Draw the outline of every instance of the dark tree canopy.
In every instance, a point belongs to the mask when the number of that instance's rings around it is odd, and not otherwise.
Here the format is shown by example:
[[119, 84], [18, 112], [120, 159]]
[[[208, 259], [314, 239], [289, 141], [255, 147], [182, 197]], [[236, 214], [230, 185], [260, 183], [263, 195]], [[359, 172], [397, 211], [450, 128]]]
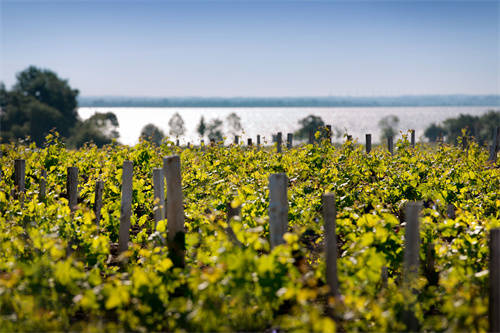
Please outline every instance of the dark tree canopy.
[[156, 126], [153, 124], [146, 124], [141, 131], [141, 133], [140, 137], [144, 140], [152, 142], [159, 146], [161, 144], [162, 140], [165, 136], [164, 132]]
[[118, 123], [115, 115], [111, 113], [97, 114], [83, 122], [79, 119], [77, 111], [77, 102], [78, 90], [71, 88], [66, 80], [61, 79], [52, 71], [31, 66], [16, 75], [17, 81], [9, 92], [4, 85], [0, 83], [0, 105], [1, 141], [6, 142], [22, 138], [29, 137], [39, 145], [43, 144], [46, 135], [52, 130], [57, 131], [72, 146], [80, 146], [85, 142], [92, 141], [100, 146], [118, 137], [117, 127]]
[[301, 126], [298, 131], [295, 132], [294, 135], [297, 139], [305, 139], [309, 137], [310, 130], [314, 132], [313, 133], [317, 132], [321, 128], [325, 127], [325, 124], [321, 117], [311, 115], [308, 116], [298, 121]]

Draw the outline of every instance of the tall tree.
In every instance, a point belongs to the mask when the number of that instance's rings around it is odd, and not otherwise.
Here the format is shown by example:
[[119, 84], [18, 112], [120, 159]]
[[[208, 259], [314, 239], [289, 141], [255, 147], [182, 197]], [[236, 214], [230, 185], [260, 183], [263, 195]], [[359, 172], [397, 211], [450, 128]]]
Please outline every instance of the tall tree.
[[146, 124], [141, 131], [140, 137], [145, 140], [150, 141], [154, 143], [159, 146], [161, 144], [162, 140], [165, 136], [163, 131], [153, 124]]
[[388, 138], [389, 137], [393, 137], [397, 134], [397, 130], [396, 129], [399, 123], [399, 119], [397, 116], [393, 115], [389, 115], [384, 117], [378, 122], [378, 125], [381, 130], [381, 137], [383, 140]]
[[182, 118], [179, 113], [175, 113], [171, 118], [169, 121], [169, 125], [170, 129], [169, 134], [177, 137], [182, 136], [185, 132], [185, 127], [184, 122]]
[[201, 137], [204, 137], [205, 133], [206, 133], [207, 127], [205, 123], [204, 117], [202, 116], [200, 120], [200, 122], [197, 127], [197, 131]]
[[235, 112], [232, 113], [226, 117], [226, 120], [228, 128], [228, 132], [232, 135], [237, 135], [242, 132], [243, 128], [241, 124], [241, 119]]

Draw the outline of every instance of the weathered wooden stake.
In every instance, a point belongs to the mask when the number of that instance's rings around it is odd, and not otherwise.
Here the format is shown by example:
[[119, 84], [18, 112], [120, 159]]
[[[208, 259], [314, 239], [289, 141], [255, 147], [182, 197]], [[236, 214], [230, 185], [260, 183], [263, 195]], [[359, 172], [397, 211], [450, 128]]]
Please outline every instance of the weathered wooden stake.
[[120, 222], [119, 235], [119, 253], [121, 253], [128, 250], [129, 235], [131, 223], [130, 221], [132, 212], [132, 193], [133, 171], [133, 161], [124, 161], [122, 171], [122, 185], [121, 208]]
[[226, 233], [227, 233], [230, 240], [233, 244], [241, 247], [242, 245], [240, 241], [238, 240], [236, 235], [231, 225], [231, 221], [233, 217], [236, 217], [240, 215], [241, 211], [241, 206], [239, 206], [235, 208], [233, 208], [230, 202], [228, 202], [226, 208], [227, 206], [227, 224]]
[[23, 159], [16, 159], [14, 164], [15, 182], [15, 189], [14, 194], [15, 196], [19, 201], [22, 208], [24, 204], [25, 184], [25, 160]]
[[500, 332], [500, 228], [495, 228], [490, 230], [489, 247], [490, 252], [489, 275], [489, 332]]
[[77, 209], [78, 201], [78, 168], [76, 167], [68, 167], [67, 170], [67, 194], [69, 206], [71, 211], [73, 212]]
[[419, 256], [420, 241], [419, 220], [419, 216], [422, 204], [419, 202], [408, 202], [406, 208], [405, 246], [404, 259], [404, 273], [406, 278], [411, 278], [418, 274]]
[[455, 208], [453, 204], [448, 204], [447, 209], [447, 214], [448, 218], [453, 219], [457, 218], [456, 217], [455, 210]]
[[415, 148], [415, 131], [416, 130], [412, 129], [410, 131], [411, 138], [410, 143], [412, 148]]
[[372, 146], [371, 138], [371, 134], [366, 134], [365, 138], [366, 142], [366, 153], [370, 153], [371, 151], [371, 147], [372, 149], [371, 144]]
[[47, 176], [47, 172], [45, 169], [41, 171], [40, 186], [39, 199], [40, 201], [44, 201], [46, 198], [46, 192]]
[[391, 154], [394, 154], [393, 147], [393, 138], [394, 137], [390, 136], [387, 138], [388, 150]]
[[490, 154], [488, 160], [495, 163], [497, 159], [497, 151], [498, 141], [497, 143], [498, 138], [497, 136], [498, 130], [499, 128], [497, 127], [493, 129], [492, 137], [492, 141], [490, 147]]
[[94, 211], [95, 215], [96, 223], [99, 227], [100, 224], [101, 214], [102, 205], [103, 205], [102, 199], [104, 187], [104, 182], [101, 180], [97, 180], [96, 183], [95, 192]]
[[260, 135], [257, 135], [257, 146], [260, 147], [261, 143], [261, 139]]
[[176, 267], [184, 267], [185, 263], [185, 234], [184, 217], [183, 198], [181, 176], [181, 169], [180, 158], [178, 155], [174, 155], [163, 158], [163, 172], [166, 178], [167, 185], [166, 208], [166, 215], [168, 223], [167, 226], [167, 234], [170, 257]]
[[[419, 220], [419, 216], [422, 204], [419, 202], [408, 202], [406, 209], [406, 217], [404, 259], [404, 268], [403, 273], [404, 281], [407, 287], [410, 288], [414, 280], [418, 277], [419, 269], [419, 255], [420, 241]], [[409, 304], [407, 311], [405, 313], [405, 322], [407, 326], [406, 329], [413, 332], [418, 330], [419, 323], [414, 313], [414, 304]]]
[[291, 149], [293, 145], [293, 135], [292, 133], [288, 133], [287, 136], [287, 149]]
[[276, 137], [277, 147], [277, 152], [280, 153], [282, 152], [282, 133], [280, 132], [278, 132]]
[[287, 177], [285, 173], [278, 173], [269, 175], [269, 220], [270, 224], [269, 228], [271, 249], [280, 244], [284, 243], [283, 236], [288, 229], [288, 210], [287, 187]]
[[153, 168], [153, 176], [154, 198], [154, 212], [155, 226], [154, 230], [156, 230], [157, 223], [161, 220], [165, 219], [165, 198], [164, 185], [163, 168]]
[[322, 196], [323, 208], [323, 216], [325, 228], [326, 258], [326, 277], [327, 283], [330, 288], [330, 293], [335, 296], [339, 295], [337, 268], [337, 250], [336, 227], [336, 216], [335, 195], [332, 193], [327, 193]]
[[176, 139], [176, 146], [179, 147], [180, 146], [180, 142], [179, 139]]
[[383, 265], [381, 271], [381, 283], [384, 288], [388, 286], [388, 270], [387, 266]]
[[205, 147], [204, 140], [200, 140], [200, 148], [202, 152], [205, 151]]

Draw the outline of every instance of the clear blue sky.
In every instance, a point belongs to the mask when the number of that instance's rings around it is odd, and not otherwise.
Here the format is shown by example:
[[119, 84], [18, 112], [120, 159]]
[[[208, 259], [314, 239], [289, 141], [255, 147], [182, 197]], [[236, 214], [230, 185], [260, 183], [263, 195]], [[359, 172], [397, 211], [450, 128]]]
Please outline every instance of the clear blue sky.
[[151, 1], [1, 1], [1, 79], [9, 88], [15, 81], [15, 74], [31, 64], [54, 70], [85, 96], [106, 95], [133, 96], [288, 96], [438, 94], [499, 94], [500, 24], [500, 6], [498, 1], [442, 1], [438, 2], [416, 1], [198, 1], [169, 2]]

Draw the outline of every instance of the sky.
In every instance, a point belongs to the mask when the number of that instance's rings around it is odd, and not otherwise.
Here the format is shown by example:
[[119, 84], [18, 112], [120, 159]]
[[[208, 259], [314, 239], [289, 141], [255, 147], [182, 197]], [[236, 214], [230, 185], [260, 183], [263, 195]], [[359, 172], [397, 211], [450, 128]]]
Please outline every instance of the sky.
[[15, 83], [15, 74], [32, 65], [53, 70], [84, 96], [221, 96], [380, 96], [438, 94], [498, 94], [500, 85], [500, 1], [194, 1], [18, 1], [0, 0], [0, 80], [9, 87]]

